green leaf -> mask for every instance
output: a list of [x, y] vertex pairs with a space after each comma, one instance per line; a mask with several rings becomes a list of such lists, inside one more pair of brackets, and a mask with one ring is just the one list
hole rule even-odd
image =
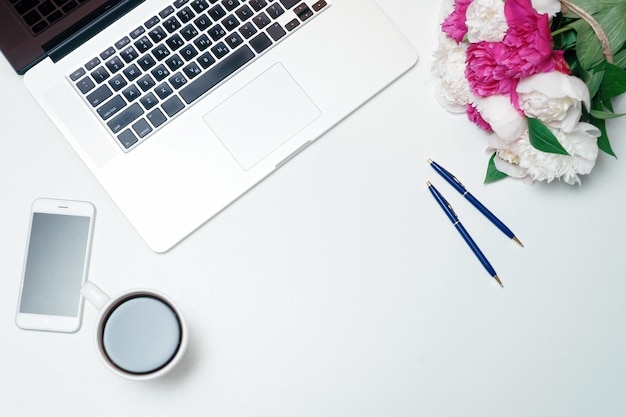
[[615, 65], [607, 64], [603, 81], [600, 88], [600, 97], [604, 100], [618, 96], [626, 91], [626, 70], [622, 69]]
[[[626, 1], [622, 0], [569, 0], [573, 3], [579, 6], [592, 16], [598, 22], [605, 32], [609, 40], [613, 53], [619, 52], [626, 42], [626, 5]], [[587, 68], [592, 68], [597, 65], [605, 59], [602, 53], [600, 43], [589, 24], [581, 19], [572, 24], [575, 28], [578, 34], [577, 47], [577, 54], [582, 64]], [[573, 17], [573, 14], [568, 14], [569, 17]]]
[[498, 170], [495, 165], [495, 159], [496, 153], [493, 153], [489, 161], [486, 176], [484, 182], [486, 184], [495, 182], [504, 178], [508, 177], [508, 175]]
[[[598, 139], [598, 145], [599, 149], [608, 154], [616, 158], [616, 154], [614, 152], [610, 143], [606, 127], [606, 121], [592, 117], [589, 122], [595, 126], [601, 131], [601, 135]], [[592, 103], [592, 113], [595, 111], [602, 111], [603, 105], [599, 99], [595, 99]]]
[[615, 55], [614, 58], [615, 62], [613, 63], [620, 68], [625, 69], [626, 69], [626, 50], [623, 50]]
[[550, 130], [550, 129], [537, 119], [531, 118], [528, 119], [529, 133], [530, 144], [536, 149], [543, 152], [565, 155], [569, 155], [568, 153], [559, 142], [555, 135]]
[[593, 110], [590, 113], [592, 117], [601, 120], [605, 120], [612, 119], [624, 116], [625, 114], [619, 114], [608, 112]]

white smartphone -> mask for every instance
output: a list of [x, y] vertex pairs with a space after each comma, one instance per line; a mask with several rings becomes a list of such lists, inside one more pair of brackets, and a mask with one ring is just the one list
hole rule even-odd
[[17, 326], [23, 329], [64, 332], [72, 333], [79, 330], [82, 322], [83, 302], [80, 290], [87, 278], [95, 214], [95, 207], [90, 202], [49, 199], [34, 200], [32, 207], [16, 319]]

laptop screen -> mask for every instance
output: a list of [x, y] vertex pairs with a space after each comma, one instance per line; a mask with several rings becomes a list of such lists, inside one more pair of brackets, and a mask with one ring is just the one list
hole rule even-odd
[[23, 74], [31, 67], [70, 39], [82, 30], [123, 6], [134, 3], [133, 7], [144, 0], [0, 0], [0, 49], [18, 74]]

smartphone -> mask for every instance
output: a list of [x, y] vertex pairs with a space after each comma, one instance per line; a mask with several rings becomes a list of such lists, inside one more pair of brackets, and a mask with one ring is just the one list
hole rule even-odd
[[41, 198], [34, 201], [32, 205], [27, 242], [16, 316], [16, 325], [23, 329], [74, 333], [79, 330], [82, 322], [83, 302], [80, 290], [87, 278], [95, 214], [95, 207], [90, 202], [50, 199]]

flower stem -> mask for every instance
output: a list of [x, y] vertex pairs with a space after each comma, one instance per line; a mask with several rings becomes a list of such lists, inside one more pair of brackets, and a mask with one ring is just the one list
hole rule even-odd
[[568, 25], [554, 31], [551, 35], [554, 37], [561, 34], [569, 31], [574, 29], [572, 26]]

